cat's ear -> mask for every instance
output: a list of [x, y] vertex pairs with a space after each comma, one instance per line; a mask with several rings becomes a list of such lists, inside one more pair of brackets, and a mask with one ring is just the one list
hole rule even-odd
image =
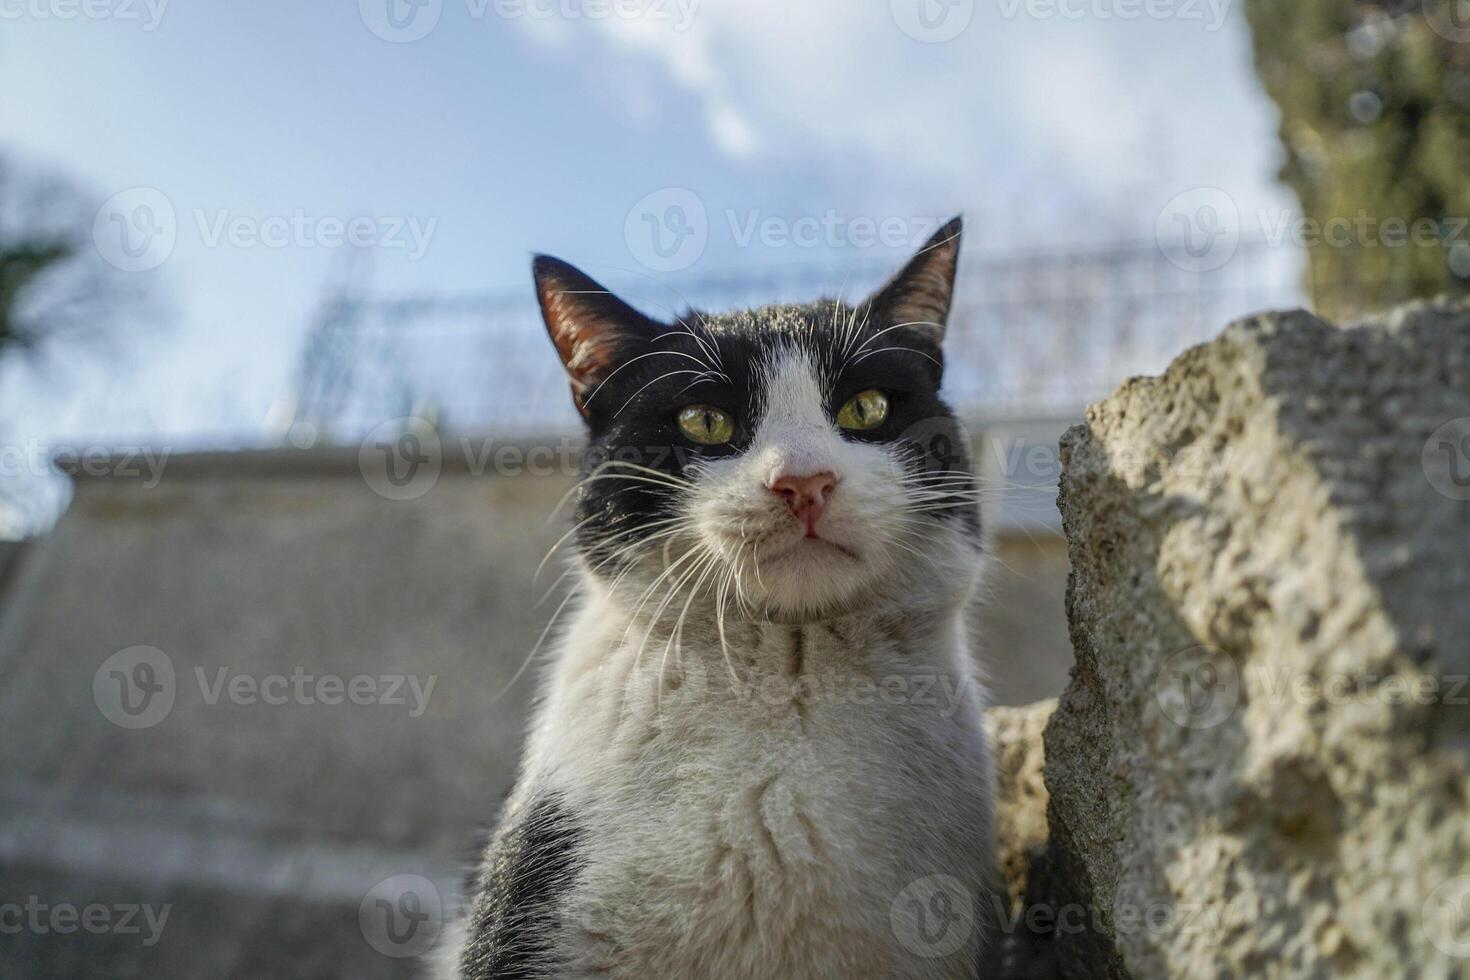
[[541, 312], [550, 337], [565, 366], [571, 382], [574, 404], [585, 417], [590, 414], [589, 402], [599, 386], [630, 356], [632, 351], [660, 331], [660, 325], [637, 311], [570, 264], [544, 254], [533, 258], [533, 276]]
[[938, 230], [898, 274], [873, 296], [870, 307], [891, 325], [905, 324], [938, 345], [943, 339], [950, 310], [958, 264], [963, 221], [957, 215]]

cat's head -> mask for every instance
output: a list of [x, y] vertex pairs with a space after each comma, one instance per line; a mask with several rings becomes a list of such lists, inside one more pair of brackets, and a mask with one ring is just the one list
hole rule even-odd
[[864, 302], [823, 301], [719, 314], [688, 312], [667, 323], [643, 315], [564, 262], [541, 255], [534, 260], [534, 276], [545, 324], [571, 378], [573, 400], [589, 428], [590, 442], [577, 495], [576, 536], [583, 560], [600, 581], [624, 587], [652, 610], [706, 596], [758, 617], [795, 620], [829, 617], [893, 598], [948, 602], [968, 591], [979, 549], [979, 518], [971, 466], [960, 426], [939, 395], [944, 360], [942, 347], [958, 263], [961, 227], [957, 218], [939, 230], [898, 275]]

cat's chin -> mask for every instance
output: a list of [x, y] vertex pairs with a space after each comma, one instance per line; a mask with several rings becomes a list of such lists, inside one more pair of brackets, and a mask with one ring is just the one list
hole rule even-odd
[[791, 623], [817, 621], [847, 615], [873, 600], [879, 583], [877, 571], [858, 550], [846, 544], [823, 538], [798, 538], [761, 557], [758, 574], [752, 570], [746, 578], [746, 588], [759, 596], [759, 605], [765, 618], [773, 622]]

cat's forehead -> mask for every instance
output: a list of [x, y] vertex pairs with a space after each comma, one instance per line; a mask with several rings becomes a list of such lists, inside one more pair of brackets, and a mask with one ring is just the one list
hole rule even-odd
[[704, 331], [718, 343], [722, 351], [732, 354], [751, 364], [770, 364], [794, 351], [804, 353], [816, 367], [829, 363], [836, 352], [851, 344], [852, 339], [870, 330], [867, 307], [850, 307], [835, 301], [826, 300], [812, 303], [775, 305], [723, 314], [696, 314]]
[[770, 337], [812, 337], [832, 334], [838, 322], [846, 325], [851, 315], [861, 314], [861, 310], [830, 300], [796, 304], [777, 304], [723, 313], [702, 312], [695, 315], [717, 336], [736, 339]]

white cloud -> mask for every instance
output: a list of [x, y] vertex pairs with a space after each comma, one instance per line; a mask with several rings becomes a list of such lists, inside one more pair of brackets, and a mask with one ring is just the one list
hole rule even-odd
[[[1005, 16], [998, 7], [977, 6], [974, 19], [960, 36], [942, 45], [918, 42], [901, 31], [886, 3], [853, 4], [848, 0], [705, 0], [696, 6], [687, 30], [676, 30], [677, 17], [591, 20], [577, 34], [600, 55], [656, 67], [666, 80], [703, 101], [708, 139], [735, 160], [820, 162], [839, 191], [890, 185], [898, 197], [952, 201], [956, 207], [1001, 203], [1018, 214], [1082, 209], [1152, 222], [1150, 210], [1188, 186], [1223, 185], [1247, 204], [1271, 194], [1272, 129], [1269, 108], [1250, 73], [1242, 24], [1211, 32], [1199, 21], [1058, 20]], [[649, 8], [675, 11], [672, 2]]]

